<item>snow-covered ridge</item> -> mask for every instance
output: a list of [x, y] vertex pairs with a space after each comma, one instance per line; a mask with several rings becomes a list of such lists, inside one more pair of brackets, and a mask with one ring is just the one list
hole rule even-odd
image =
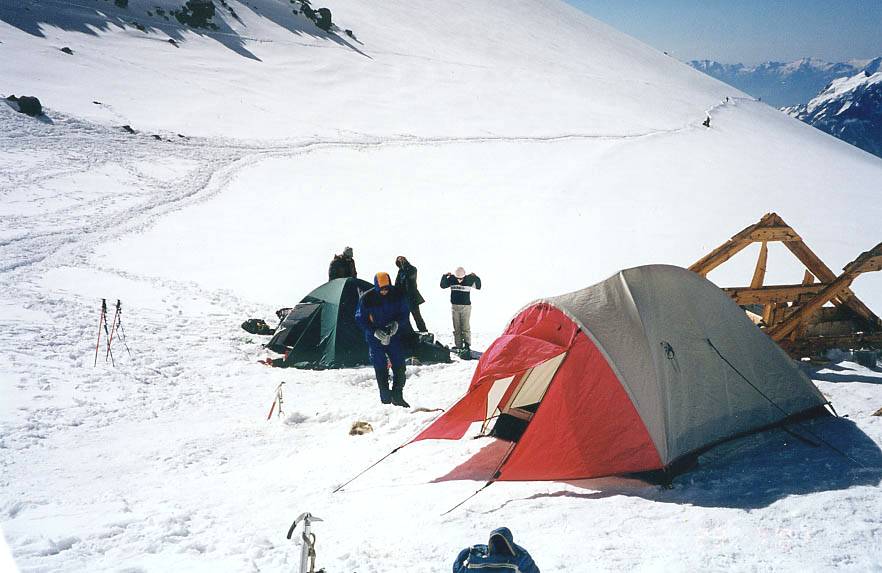
[[[158, 16], [136, 18], [149, 26], [144, 32], [130, 23], [151, 4], [145, 0], [122, 9], [102, 0], [80, 0], [71, 6], [59, 0], [26, 0], [27, 12], [7, 4], [0, 6], [0, 20], [9, 24], [3, 47], [32, 56], [2, 60], [5, 93], [33, 93], [54, 109], [104, 123], [126, 122], [136, 128], [173, 131], [189, 135], [216, 135], [284, 139], [306, 135], [327, 137], [398, 134], [459, 136], [476, 133], [512, 136], [630, 133], [678, 127], [720, 99], [726, 90], [711, 80], [704, 81], [682, 64], [601, 24], [575, 9], [553, 0], [497, 2], [456, 0], [441, 3], [388, 0], [378, 9], [356, 0], [334, 0], [328, 4], [340, 29], [353, 29], [355, 39], [340, 31], [325, 33], [280, 0], [228, 1], [237, 18], [218, 8], [221, 31], [185, 29]], [[74, 51], [73, 57], [58, 51], [66, 45]]]
[[786, 113], [871, 153], [882, 157], [882, 71], [878, 71], [881, 60], [877, 60], [865, 70], [852, 76], [835, 80], [807, 104], [784, 109]]
[[[727, 570], [871, 569], [879, 564], [882, 464], [879, 372], [846, 362], [811, 374], [847, 420], [820, 420], [810, 427], [864, 465], [773, 430], [714, 449], [670, 490], [619, 477], [588, 482], [496, 484], [453, 513], [440, 515], [484, 484], [481, 469], [448, 473], [485, 444], [478, 440], [410, 445], [337, 495], [330, 490], [410, 438], [437, 413], [381, 406], [371, 369], [311, 372], [266, 368], [263, 341], [238, 327], [249, 316], [268, 320], [324, 281], [330, 256], [351, 245], [362, 277], [393, 268], [394, 257], [404, 254], [418, 267], [424, 318], [441, 342], [451, 343], [449, 293], [438, 288], [440, 274], [461, 265], [481, 276], [484, 289], [473, 294], [473, 347], [484, 349], [526, 302], [591, 285], [622, 268], [649, 263], [690, 264], [767, 211], [778, 211], [834, 270], [879, 240], [881, 162], [554, 0], [326, 0], [342, 33], [323, 33], [280, 0], [226, 1], [240, 19], [218, 8], [219, 30], [182, 28], [135, 0], [125, 10], [103, 0], [0, 2], [0, 90], [40, 97], [48, 115], [34, 120], [0, 104], [0, 524], [18, 565], [25, 571], [291, 571], [301, 549], [283, 537], [294, 517], [306, 510], [318, 515], [318, 568], [366, 573], [444, 571], [460, 548], [485, 541], [489, 529], [506, 524], [546, 571]], [[405, 396], [416, 408], [445, 408], [465, 392], [475, 364], [458, 360], [453, 365], [409, 366]], [[97, 340], [100, 300], [121, 298], [128, 351], [114, 339], [114, 368]], [[746, 250], [709, 278], [721, 284], [743, 284], [752, 274], [757, 252]], [[772, 246], [767, 280], [797, 284], [804, 275]], [[874, 310], [882, 309], [882, 273], [860, 277], [852, 287]], [[274, 389], [285, 381], [285, 415], [266, 421]], [[370, 422], [373, 433], [348, 435], [354, 421]]]

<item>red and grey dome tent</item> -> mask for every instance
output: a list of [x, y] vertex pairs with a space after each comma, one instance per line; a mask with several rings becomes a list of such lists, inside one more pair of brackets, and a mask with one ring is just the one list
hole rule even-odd
[[480, 433], [511, 443], [492, 480], [558, 480], [587, 478], [670, 468], [674, 462], [729, 438], [772, 426], [792, 417], [823, 412], [827, 401], [791, 359], [745, 316], [745, 312], [711, 282], [690, 271], [674, 266], [656, 265], [627, 269], [596, 285], [572, 293], [537, 301], [523, 309], [481, 357], [466, 395], [413, 440], [462, 438], [473, 424], [481, 423]]

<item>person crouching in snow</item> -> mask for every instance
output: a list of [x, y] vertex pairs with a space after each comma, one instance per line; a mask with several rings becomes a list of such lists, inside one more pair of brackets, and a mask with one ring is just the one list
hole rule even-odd
[[524, 548], [514, 543], [511, 531], [505, 526], [492, 531], [487, 545], [479, 544], [462, 550], [457, 556], [452, 569], [452, 573], [465, 573], [479, 569], [484, 570], [504, 571], [512, 573], [540, 573], [539, 569], [530, 555]]
[[[403, 331], [409, 329], [409, 309], [405, 294], [393, 286], [389, 274], [380, 271], [374, 277], [374, 288], [365, 292], [360, 297], [355, 316], [356, 321], [363, 330], [378, 383], [381, 402], [385, 404], [391, 403], [397, 406], [410, 407], [403, 397], [405, 381], [405, 357], [401, 337]], [[393, 380], [391, 390], [389, 386], [389, 374], [386, 360], [391, 363]]]

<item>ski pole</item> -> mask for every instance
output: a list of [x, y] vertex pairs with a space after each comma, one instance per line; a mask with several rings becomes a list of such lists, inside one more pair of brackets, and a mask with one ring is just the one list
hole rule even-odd
[[106, 299], [102, 299], [102, 303], [99, 320], [98, 335], [97, 342], [96, 340], [95, 358], [93, 366], [97, 366], [97, 361], [98, 351], [100, 344], [100, 338], [102, 327], [105, 321], [106, 307]]
[[116, 305], [115, 314], [110, 331], [108, 340], [107, 345], [107, 351], [106, 355], [105, 360], [107, 360], [107, 356], [109, 355], [114, 335], [116, 331], [117, 327], [117, 322], [119, 317], [120, 309], [120, 301], [118, 298]]
[[132, 354], [127, 344], [127, 341], [123, 324], [122, 323], [121, 312], [122, 312], [121, 308], [121, 304], [119, 300], [118, 301], [119, 308], [118, 329], [120, 334], [120, 338], [123, 342], [125, 348], [126, 348], [128, 354], [132, 359]]
[[112, 351], [110, 347], [110, 335], [108, 327], [106, 320], [106, 302], [102, 298], [103, 312], [105, 316], [104, 323], [104, 330], [106, 335], [107, 345], [107, 351], [105, 361], [106, 363], [108, 355], [110, 357], [112, 365], [115, 366], [115, 362], [113, 358]]

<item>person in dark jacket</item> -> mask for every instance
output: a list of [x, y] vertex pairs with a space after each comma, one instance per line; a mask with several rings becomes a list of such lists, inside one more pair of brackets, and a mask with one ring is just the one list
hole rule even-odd
[[417, 287], [417, 268], [412, 265], [403, 255], [396, 258], [396, 265], [399, 269], [396, 277], [395, 284], [396, 288], [405, 293], [409, 307], [418, 331], [422, 333], [428, 332], [427, 328], [420, 312], [419, 306], [425, 302]]
[[470, 319], [471, 309], [470, 292], [473, 288], [481, 290], [481, 279], [473, 273], [466, 273], [463, 267], [458, 267], [454, 273], [444, 273], [439, 284], [442, 289], [451, 288], [451, 295], [452, 315], [454, 331], [455, 346], [468, 351], [471, 342], [470, 329]]
[[[374, 288], [363, 293], [360, 298], [355, 315], [356, 321], [363, 331], [377, 379], [381, 402], [385, 404], [391, 403], [397, 406], [409, 407], [403, 396], [405, 381], [405, 355], [402, 342], [402, 333], [408, 329], [409, 310], [405, 294], [392, 285], [390, 277], [386, 272], [380, 272], [375, 275]], [[392, 365], [393, 381], [390, 390], [387, 360]]]
[[515, 573], [540, 573], [539, 569], [527, 551], [522, 547], [514, 543], [511, 531], [505, 526], [492, 531], [487, 545], [479, 544], [462, 550], [457, 556], [452, 569], [453, 573], [465, 573], [476, 570], [497, 570]]
[[357, 273], [353, 255], [353, 249], [347, 245], [344, 249], [342, 254], [338, 254], [334, 256], [329, 266], [328, 275], [328, 281], [340, 278], [346, 278], [350, 277], [357, 278]]

